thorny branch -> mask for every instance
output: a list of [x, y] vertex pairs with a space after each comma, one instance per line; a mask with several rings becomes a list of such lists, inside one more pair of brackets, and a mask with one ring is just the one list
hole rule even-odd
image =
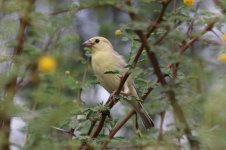
[[[198, 35], [194, 36], [193, 36], [188, 40], [182, 44], [179, 50], [179, 54], [181, 58], [186, 50], [187, 49], [195, 42], [200, 39], [203, 35], [209, 31], [211, 31], [214, 25], [218, 20], [218, 17], [216, 17], [212, 19], [206, 26]], [[175, 79], [177, 75], [177, 71], [179, 67], [180, 63], [178, 62], [174, 64], [171, 64], [170, 67], [172, 67], [173, 71], [173, 76]]]
[[[130, 70], [122, 77], [119, 87], [116, 92], [115, 95], [119, 95], [119, 94], [122, 89], [124, 84], [131, 73], [132, 69], [128, 69]], [[136, 54], [134, 59], [132, 63], [132, 66], [135, 67], [142, 52], [144, 48], [145, 44], [143, 43], [142, 43], [138, 50], [137, 54]], [[104, 118], [101, 114], [101, 119], [99, 124], [97, 128], [96, 127], [96, 131], [97, 131], [99, 132], [94, 132], [94, 134], [90, 137], [94, 137], [98, 136], [99, 133], [103, 127], [103, 123], [105, 120], [105, 116]], [[165, 12], [166, 8], [166, 6], [164, 6], [160, 14], [157, 18], [155, 24], [159, 23], [162, 19], [163, 15], [162, 11]], [[115, 100], [111, 99], [111, 96], [110, 99], [109, 99], [107, 104], [110, 110], [114, 105], [115, 103]], [[150, 29], [149, 34], [149, 35], [157, 28], [154, 26]], [[130, 14], [132, 19], [133, 17], [135, 20], [135, 13], [134, 15], [131, 11]], [[127, 5], [128, 4], [131, 4], [131, 1], [130, 0], [126, 0]], [[167, 2], [166, 4], [168, 5], [169, 3]]]
[[[122, 77], [119, 87], [116, 92], [115, 95], [118, 95], [122, 89], [124, 84], [131, 73], [132, 69], [128, 69], [130, 70]], [[142, 52], [145, 47], [145, 43], [142, 42], [142, 43], [138, 50], [137, 54], [136, 54], [134, 59], [132, 63], [132, 66], [135, 67]], [[99, 124], [96, 129], [96, 130], [92, 136], [90, 137], [94, 137], [98, 136], [98, 135], [103, 127], [104, 123], [106, 117], [105, 117], [101, 115], [101, 119]], [[164, 2], [163, 1], [163, 6], [164, 5], [161, 11], [159, 16], [157, 18], [155, 23], [153, 24], [158, 24], [162, 19], [164, 13], [170, 1], [171, 0]], [[110, 98], [107, 104], [110, 110], [112, 108], [117, 100], [114, 100]], [[155, 31], [156, 27], [157, 26], [151, 26], [150, 31], [148, 33], [149, 37], [151, 33]], [[128, 13], [132, 16], [130, 17], [134, 19], [136, 18], [136, 15], [134, 13], [130, 12]], [[131, 1], [130, 0], [126, 0], [126, 3], [129, 5], [131, 5]], [[97, 131], [99, 132], [96, 132]]]
[[[154, 52], [150, 49], [147, 39], [157, 28], [162, 20], [162, 19], [167, 8], [167, 7], [171, 1], [172, 0], [165, 0], [167, 1], [162, 1], [162, 10], [161, 10], [159, 15], [153, 24], [152, 20], [147, 22], [151, 22], [147, 34], [141, 31], [136, 31], [141, 40], [141, 44], [139, 48], [132, 64], [133, 67], [135, 67], [140, 56], [144, 48], [146, 48], [145, 49], [153, 67], [155, 73], [158, 78], [158, 80], [163, 86], [167, 86], [168, 83], [166, 81], [164, 75], [161, 70], [157, 59]], [[167, 89], [166, 94], [170, 103], [173, 108], [174, 114], [183, 125], [183, 131], [187, 137], [192, 148], [197, 148], [199, 144], [197, 140], [194, 140], [194, 138], [192, 134], [183, 112], [175, 97], [175, 94], [173, 90], [168, 90]], [[216, 18], [208, 24], [204, 30], [198, 36], [194, 36], [189, 40], [182, 45], [179, 51], [180, 51], [181, 56], [187, 48], [196, 41], [204, 34], [210, 30], [211, 30], [213, 26], [217, 20], [217, 18]], [[113, 138], [113, 137], [117, 132], [131, 117], [135, 112], [136, 111], [132, 110], [123, 118], [121, 122], [114, 127], [111, 131], [109, 135], [109, 139]], [[106, 112], [102, 112], [104, 113], [101, 113], [101, 118], [97, 127], [91, 137], [94, 138], [98, 136], [102, 129], [107, 115]], [[132, 69], [129, 69], [129, 70], [124, 76], [121, 80], [119, 87], [114, 95], [118, 95], [122, 89], [124, 84], [131, 73]], [[113, 100], [111, 96], [106, 104], [110, 110], [114, 105], [117, 100]], [[134, 19], [138, 19], [141, 17], [136, 16], [136, 14], [132, 12], [128, 12], [132, 20]], [[167, 34], [168, 33], [164, 34], [161, 38], [157, 40], [155, 44], [157, 44], [162, 41]], [[108, 141], [102, 144], [102, 148], [106, 148], [108, 143]], [[125, 1], [128, 5], [132, 5], [130, 0], [125, 0]], [[174, 6], [176, 5], [174, 0]]]
[[194, 36], [190, 39], [184, 44], [181, 46], [179, 50], [181, 56], [182, 55], [183, 55], [186, 49], [201, 37], [207, 32], [211, 30], [212, 30], [213, 27], [216, 22], [217, 22], [218, 18], [219, 17], [216, 17], [212, 19], [202, 31], [201, 31], [199, 35], [195, 36]]
[[[170, 103], [173, 108], [174, 114], [183, 125], [183, 130], [188, 139], [189, 142], [191, 147], [194, 148], [198, 148], [199, 146], [199, 145], [198, 141], [194, 140], [194, 139], [191, 132], [182, 110], [175, 97], [175, 94], [173, 90], [167, 90], [166, 93], [170, 102]], [[159, 66], [158, 61], [156, 57], [154, 52], [152, 52], [150, 48], [146, 37], [142, 31], [136, 31], [137, 35], [140, 37], [141, 41], [144, 45], [150, 61], [151, 61], [152, 67], [153, 65], [154, 72], [158, 78], [159, 82], [164, 86], [167, 86], [167, 83], [161, 70]], [[212, 28], [214, 23], [212, 21], [205, 29], [205, 30], [201, 32], [201, 36]], [[193, 40], [188, 43], [184, 43], [186, 44], [182, 47], [185, 48], [187, 47], [195, 41], [198, 40], [199, 37], [194, 37]], [[132, 19], [137, 18], [136, 15], [137, 14], [132, 13], [134, 14], [129, 13]], [[160, 15], [161, 17], [161, 12]], [[158, 18], [157, 20], [159, 20]], [[161, 133], [160, 134], [161, 136]]]
[[[34, 0], [29, 0], [28, 2], [30, 3], [28, 7], [24, 10], [23, 15], [20, 19], [19, 31], [17, 37], [17, 44], [15, 48], [14, 53], [16, 55], [18, 55], [22, 52], [25, 38], [25, 30], [26, 28], [29, 24], [29, 19], [30, 21], [29, 14], [32, 8], [33, 2], [34, 4]], [[30, 5], [31, 3], [32, 5]]]
[[[117, 90], [114, 95], [116, 96], [119, 95], [121, 90], [122, 90], [123, 86], [125, 83], [127, 79], [131, 73], [131, 69], [129, 69], [121, 79], [121, 81], [119, 86]], [[101, 113], [105, 115], [101, 115], [101, 118], [95, 132], [94, 133], [91, 137], [93, 138], [99, 135], [100, 132], [103, 127], [105, 119], [106, 119], [106, 113]], [[142, 52], [144, 47], [143, 44], [142, 44], [139, 49], [133, 61], [132, 66], [136, 66], [137, 63], [140, 56]], [[109, 108], [110, 110], [118, 100], [116, 99], [112, 99], [112, 97], [109, 97], [108, 102], [106, 104]]]
[[[166, 92], [167, 95], [172, 107], [173, 107], [174, 113], [180, 122], [181, 123], [183, 124], [184, 128], [183, 130], [187, 137], [192, 148], [196, 148], [199, 146], [198, 141], [193, 138], [195, 137], [193, 137], [188, 124], [181, 108], [177, 102], [175, 98], [175, 94], [174, 91], [170, 90]], [[167, 83], [158, 65], [158, 61], [154, 53], [153, 53], [148, 45], [147, 39], [144, 34], [140, 31], [135, 32], [137, 33], [141, 40], [141, 42], [145, 44], [145, 48], [153, 67], [154, 71], [158, 78], [160, 82], [163, 86], [167, 85]], [[210, 21], [205, 28], [201, 31], [199, 35], [193, 37], [182, 45], [180, 49], [179, 48], [180, 55], [183, 55], [184, 51], [191, 45], [201, 37], [207, 32], [211, 30], [218, 19], [218, 17], [216, 17]], [[131, 18], [136, 18], [135, 15], [136, 14], [130, 14]], [[178, 68], [178, 66], [180, 64], [176, 64]]]
[[[159, 67], [158, 61], [153, 52], [151, 52], [149, 47], [147, 47], [148, 45], [147, 39], [151, 34], [153, 32], [156, 30], [159, 24], [163, 19], [162, 19], [167, 8], [167, 7], [171, 1], [172, 0], [168, 0], [166, 1], [162, 1], [162, 9], [154, 24], [156, 24], [156, 26], [151, 26], [149, 27], [149, 31], [145, 37], [144, 33], [141, 31], [136, 31], [137, 35], [140, 37], [141, 41], [146, 47], [146, 52], [148, 53], [149, 59], [150, 57], [153, 59], [150, 59], [151, 62], [155, 73], [158, 78], [158, 82], [160, 82], [164, 87], [167, 84], [164, 76], [161, 72], [160, 68]], [[158, 142], [157, 143], [162, 139], [162, 135], [163, 123], [165, 115], [165, 112], [161, 112], [160, 115], [161, 116], [160, 129], [158, 138]], [[156, 40], [155, 44], [157, 44], [163, 40], [164, 38], [168, 33], [167, 31], [163, 36]], [[137, 18], [135, 13], [128, 12], [130, 16], [131, 19], [133, 20]], [[127, 0], [127, 5], [132, 5], [131, 0]]]
[[[162, 0], [162, 8], [159, 15], [155, 21], [156, 24], [159, 24], [162, 20], [166, 10], [169, 4], [172, 0]], [[158, 27], [154, 26], [153, 27], [149, 29], [149, 31], [146, 36], [147, 38], [150, 37], [151, 33], [153, 33], [153, 31]]]
[[[136, 111], [134, 109], [130, 111], [117, 125], [111, 130], [109, 135], [108, 136], [109, 140], [113, 138], [114, 136], [122, 127], [135, 113], [136, 115]], [[150, 93], [153, 89], [154, 88], [150, 87], [146, 90], [148, 91], [140, 98], [143, 100], [145, 100]], [[108, 141], [105, 141], [101, 146], [102, 149], [105, 149], [107, 147]]]

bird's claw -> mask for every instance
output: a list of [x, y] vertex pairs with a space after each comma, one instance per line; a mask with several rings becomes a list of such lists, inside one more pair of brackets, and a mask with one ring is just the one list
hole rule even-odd
[[111, 98], [114, 104], [117, 103], [118, 100], [116, 96], [115, 97], [116, 91], [113, 91], [110, 95], [110, 100]]

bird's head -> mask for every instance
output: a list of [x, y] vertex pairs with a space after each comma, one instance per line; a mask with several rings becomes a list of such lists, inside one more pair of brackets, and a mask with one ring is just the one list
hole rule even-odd
[[109, 50], [113, 50], [112, 43], [111, 45], [110, 41], [103, 37], [97, 37], [99, 36], [91, 38], [83, 43], [84, 46], [87, 47], [91, 48], [92, 52], [105, 51]]

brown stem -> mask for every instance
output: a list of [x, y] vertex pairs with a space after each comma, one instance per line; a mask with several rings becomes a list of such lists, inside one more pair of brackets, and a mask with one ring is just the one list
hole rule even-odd
[[160, 122], [160, 126], [159, 133], [156, 144], [154, 149], [157, 150], [163, 137], [163, 125], [165, 117], [165, 113], [167, 112], [164, 111], [162, 112], [160, 112], [160, 118], [161, 118]]
[[27, 22], [22, 18], [20, 18], [20, 23], [19, 32], [17, 38], [17, 45], [14, 52], [16, 55], [20, 54], [22, 52], [24, 40], [25, 38], [24, 33], [25, 35], [25, 30], [27, 26]]
[[[183, 125], [183, 128], [182, 128], [184, 132], [187, 137], [190, 144], [192, 148], [197, 148], [199, 144], [197, 140], [194, 140], [194, 137], [193, 137], [190, 129], [184, 115], [183, 111], [180, 106], [177, 102], [174, 91], [170, 90], [166, 91], [167, 96], [170, 103], [173, 109], [174, 115], [178, 118], [179, 122]], [[149, 59], [151, 62], [155, 73], [158, 78], [159, 82], [164, 86], [168, 85], [162, 73], [158, 64], [157, 58], [156, 57], [154, 53], [155, 52], [152, 52], [147, 42], [147, 40], [144, 35], [143, 36], [141, 32], [140, 35], [140, 37], [142, 42], [148, 45], [145, 45], [146, 51], [148, 55]]]
[[[131, 73], [131, 70], [133, 69], [129, 69], [121, 79], [119, 86], [116, 92], [115, 93], [116, 96], [120, 94], [120, 92], [122, 89], [127, 79]], [[104, 122], [106, 118], [106, 117], [107, 116], [103, 117], [105, 115], [101, 115], [101, 118], [100, 122], [97, 127], [95, 133], [94, 131], [94, 135], [91, 137], [95, 137], [98, 136], [98, 135], [100, 132], [103, 126]], [[136, 54], [134, 59], [132, 63], [132, 66], [135, 67], [138, 61], [138, 60], [142, 53], [144, 47], [143, 43], [138, 50], [137, 54]], [[109, 108], [110, 109], [114, 106], [117, 101], [116, 98], [114, 101], [111, 96], [108, 100], [108, 102], [106, 104]], [[91, 127], [92, 129], [92, 126]]]
[[[159, 24], [161, 22], [167, 8], [169, 4], [172, 0], [164, 0], [162, 3], [162, 8], [159, 15], [158, 16], [155, 21], [156, 24]], [[158, 26], [153, 26], [153, 27], [149, 29], [149, 31], [146, 36], [148, 38], [151, 34], [151, 32], [152, 34], [154, 30], [155, 31], [157, 27]]]
[[[143, 41], [136, 55], [132, 64], [132, 65], [134, 68], [136, 64], [145, 46], [145, 42], [144, 44]], [[164, 13], [168, 5], [171, 0], [167, 0], [169, 1], [163, 2], [163, 6], [162, 10], [160, 14], [156, 20], [156, 23], [159, 23], [162, 19]], [[126, 80], [129, 76], [131, 73], [130, 69], [124, 76], [121, 80], [118, 90], [117, 89], [116, 94], [119, 94]], [[126, 118], [131, 115], [132, 117], [132, 110], [120, 123], [117, 127], [116, 129], [118, 130], [113, 130], [114, 131], [111, 135], [110, 138], [111, 138], [117, 133], [116, 131], [117, 131], [123, 126], [127, 119], [131, 118], [129, 117], [130, 118]], [[137, 15], [132, 12], [129, 12], [129, 14], [132, 19], [135, 19], [140, 18], [135, 16]], [[149, 32], [147, 36], [148, 37], [149, 37], [151, 33], [155, 30], [157, 26], [152, 26], [152, 27]], [[111, 100], [108, 106], [111, 108], [114, 104], [113, 100], [112, 102]], [[131, 1], [130, 0], [126, 0], [127, 5], [131, 5]], [[104, 142], [103, 147], [106, 147], [107, 145], [107, 143], [105, 143]], [[148, 89], [151, 91], [152, 89], [153, 88]], [[156, 62], [158, 63], [157, 60]], [[99, 130], [99, 127], [98, 128]]]
[[173, 0], [173, 12], [177, 11], [176, 10], [177, 4], [177, 0]]
[[86, 79], [87, 73], [90, 67], [90, 62], [91, 60], [90, 57], [86, 63], [86, 65], [85, 70], [84, 70], [82, 79], [81, 84], [78, 95], [78, 105], [80, 105], [82, 101], [81, 98], [81, 96], [84, 84]]
[[[108, 136], [109, 140], [113, 138], [116, 133], [117, 133], [119, 129], [121, 129], [122, 126], [135, 114], [136, 114], [136, 111], [135, 110], [131, 110], [120, 122], [120, 123], [117, 124], [110, 132]], [[102, 149], [105, 149], [107, 147], [108, 141], [105, 141], [101, 146]]]
[[[112, 139], [114, 136], [122, 127], [135, 113], [136, 115], [136, 111], [134, 109], [130, 111], [117, 125], [113, 128], [108, 136], [109, 140], [107, 141], [104, 142], [101, 146], [102, 149], [105, 149], [107, 146], [110, 139]], [[140, 99], [145, 100], [150, 93], [153, 89], [152, 87], [149, 87], [146, 92], [145, 92], [143, 96], [140, 97], [142, 98]]]
[[[180, 123], [182, 123], [184, 127], [183, 128], [184, 132], [187, 137], [190, 144], [192, 148], [197, 148], [199, 144], [193, 137], [182, 110], [178, 103], [177, 103], [174, 92], [171, 90], [167, 90], [166, 93], [170, 102], [172, 107], [173, 107], [174, 115], [179, 119]], [[145, 48], [155, 73], [158, 78], [158, 81], [164, 86], [168, 85], [167, 84], [167, 83], [161, 70], [159, 66], [158, 61], [156, 57], [154, 52], [152, 52], [148, 44], [146, 36], [147, 37], [149, 37], [150, 34], [155, 27], [153, 27], [147, 35], [147, 36], [144, 35], [142, 31], [136, 31], [137, 35], [140, 37], [141, 41], [144, 45]], [[161, 21], [161, 19], [164, 13], [162, 14], [165, 10], [170, 1], [166, 1], [165, 6], [163, 3], [163, 7], [164, 7], [159, 16], [156, 22]], [[136, 14], [132, 14], [130, 13], [131, 18], [133, 19], [135, 18], [134, 15]], [[206, 28], [207, 29], [211, 29], [210, 27], [211, 25]]]
[[25, 7], [24, 13], [22, 17], [20, 19], [19, 31], [17, 37], [17, 44], [14, 51], [14, 54], [17, 55], [21, 54], [21, 51], [22, 53], [25, 37], [25, 32], [26, 28], [29, 24], [29, 19], [30, 21], [29, 14], [32, 9], [32, 5], [33, 5], [35, 0], [27, 0], [29, 4], [26, 8]]
[[99, 134], [101, 131], [104, 125], [105, 120], [107, 115], [104, 114], [106, 113], [101, 113], [101, 118], [99, 122], [98, 126], [92, 136], [90, 137], [95, 138], [96, 138]]
[[0, 129], [1, 141], [4, 142], [0, 145], [0, 149], [5, 150], [10, 150], [10, 144], [9, 139], [10, 133], [11, 117], [9, 115], [10, 111], [12, 110], [13, 100], [14, 97], [16, 92], [16, 88], [17, 78], [14, 78], [5, 85], [6, 94], [3, 101], [0, 102], [1, 107], [0, 110]]
[[200, 33], [199, 35], [195, 36], [194, 36], [189, 40], [183, 44], [179, 50], [180, 55], [183, 55], [186, 49], [196, 41], [207, 32], [211, 30], [216, 22], [217, 22], [218, 18], [219, 17], [216, 17], [212, 19], [207, 25]]
[[[193, 43], [200, 39], [205, 33], [211, 30], [212, 30], [213, 27], [216, 22], [217, 22], [218, 18], [219, 17], [215, 17], [214, 19], [209, 22], [205, 28], [201, 31], [199, 35], [191, 37], [188, 41], [183, 43], [179, 50], [179, 54], [181, 58], [182, 57], [186, 49], [190, 47]], [[177, 72], [180, 64], [181, 63], [177, 62], [174, 64], [169, 65], [172, 67], [173, 73], [173, 78], [175, 81], [176, 75], [177, 77]], [[191, 29], [190, 28], [192, 28], [193, 23], [192, 22], [190, 26], [187, 33], [189, 33]]]
[[92, 121], [91, 124], [90, 128], [87, 134], [88, 135], [90, 136], [95, 125], [96, 125], [97, 121]]
[[150, 61], [151, 61], [152, 67], [153, 65], [154, 72], [158, 78], [158, 80], [162, 85], [166, 85], [167, 83], [165, 79], [163, 74], [160, 69], [159, 64], [154, 52], [153, 53], [148, 45], [148, 42], [146, 36], [140, 31], [138, 32], [137, 33], [139, 37], [140, 37], [141, 41], [145, 46], [146, 51]]

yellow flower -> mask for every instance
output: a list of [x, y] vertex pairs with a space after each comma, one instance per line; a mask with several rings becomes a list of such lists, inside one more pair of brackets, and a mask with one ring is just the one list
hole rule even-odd
[[118, 29], [118, 30], [115, 31], [115, 36], [120, 36], [122, 33], [122, 31]]
[[226, 33], [224, 33], [222, 37], [222, 40], [226, 42]]
[[223, 63], [226, 63], [226, 53], [223, 53], [218, 56], [218, 60]]
[[47, 56], [43, 56], [39, 59], [38, 63], [38, 67], [39, 71], [46, 73], [52, 71], [56, 68], [56, 60], [51, 56], [45, 55]]
[[184, 4], [187, 6], [193, 6], [194, 4], [194, 0], [183, 0]]

